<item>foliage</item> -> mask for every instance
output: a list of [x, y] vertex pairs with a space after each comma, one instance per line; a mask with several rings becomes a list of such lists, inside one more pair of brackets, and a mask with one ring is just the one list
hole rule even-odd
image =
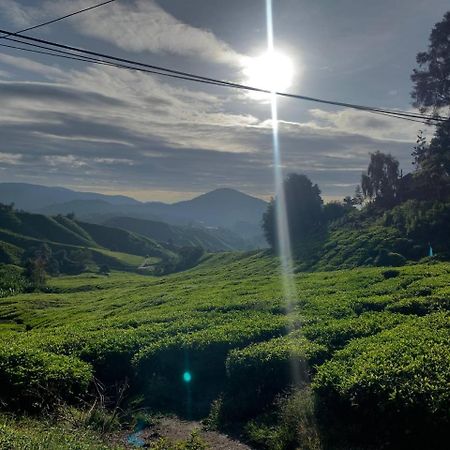
[[430, 109], [436, 114], [442, 107], [450, 106], [450, 11], [444, 15], [443, 20], [435, 25], [430, 35], [428, 51], [419, 53], [417, 57], [418, 68], [414, 70], [411, 78], [414, 84], [414, 88], [412, 95], [414, 102], [414, 106], [425, 112]]
[[22, 269], [19, 267], [11, 265], [0, 265], [0, 297], [5, 297], [17, 294], [18, 293], [26, 291], [30, 287], [29, 283], [22, 274]]
[[324, 220], [328, 223], [332, 222], [346, 215], [348, 211], [353, 207], [351, 206], [337, 202], [331, 202], [323, 205], [323, 212]]
[[58, 450], [62, 449], [69, 450], [116, 450], [123, 449], [123, 446], [107, 443], [105, 437], [98, 434], [91, 430], [80, 427], [76, 427], [69, 423], [56, 423], [48, 418], [48, 420], [27, 418], [16, 418], [0, 415], [0, 448], [6, 450]]
[[378, 151], [370, 154], [370, 162], [366, 173], [362, 175], [361, 182], [361, 186], [364, 197], [374, 201], [379, 205], [383, 207], [390, 207], [394, 205], [398, 195], [399, 173], [399, 162], [392, 155], [382, 153]]
[[92, 374], [90, 366], [73, 357], [53, 354], [36, 348], [27, 349], [9, 340], [0, 349], [0, 400], [9, 407], [13, 406], [19, 409], [41, 408], [61, 399], [73, 400], [76, 395], [85, 393], [91, 380]]
[[228, 379], [228, 386], [225, 400], [230, 400], [224, 402], [222, 414], [227, 418], [240, 418], [258, 415], [267, 408], [278, 394], [291, 383], [293, 372], [298, 372], [298, 376], [305, 382], [310, 378], [310, 367], [325, 360], [326, 348], [322, 345], [311, 342], [295, 333], [284, 337], [274, 339], [257, 344], [251, 345], [243, 349], [235, 350], [230, 352], [226, 362]]
[[445, 313], [436, 313], [429, 316], [411, 320], [374, 336], [355, 340], [344, 349], [337, 353], [333, 359], [320, 367], [313, 383], [314, 388], [324, 402], [324, 408], [336, 418], [345, 416], [361, 425], [361, 432], [368, 433], [369, 428], [386, 440], [386, 435], [401, 441], [403, 445], [419, 437], [413, 430], [418, 429], [427, 430], [424, 444], [432, 446], [433, 439], [438, 439], [450, 420], [448, 406], [450, 399], [448, 384], [450, 377], [450, 316]]
[[14, 210], [13, 205], [0, 205], [0, 263], [25, 265], [38, 259], [43, 260], [45, 266], [44, 270], [51, 275], [62, 273], [75, 275], [86, 270], [96, 270], [96, 265], [108, 265], [111, 269], [128, 270], [135, 270], [142, 262], [144, 255], [153, 264], [163, 258], [168, 259], [175, 258], [176, 254], [145, 237], [123, 230], [80, 222], [76, 221], [74, 217], [65, 217], [60, 215], [53, 217], [27, 213]]
[[309, 387], [301, 389], [297, 389], [282, 396], [275, 403], [275, 411], [270, 414], [265, 415], [248, 423], [245, 430], [249, 440], [259, 448], [270, 450], [280, 450], [298, 448], [306, 450], [321, 450], [322, 448], [320, 433], [316, 417], [316, 408], [314, 395]]
[[[416, 322], [418, 314], [425, 321], [432, 321], [435, 313], [449, 309], [449, 268], [447, 263], [420, 264], [396, 268], [396, 276], [387, 276], [384, 268], [367, 268], [294, 275], [298, 294], [290, 313], [286, 316], [276, 258], [261, 252], [242, 254], [232, 253], [208, 256], [201, 264], [188, 271], [161, 277], [113, 272], [107, 277], [92, 273], [48, 279], [47, 292], [38, 292], [0, 299], [0, 317], [2, 400], [12, 407], [29, 408], [59, 404], [61, 400], [70, 402], [89, 391], [88, 385], [93, 375], [111, 392], [127, 378], [130, 386], [126, 400], [136, 407], [162, 411], [176, 412], [182, 416], [200, 417], [205, 415], [216, 398], [215, 423], [221, 426], [231, 421], [252, 419], [264, 412], [283, 411], [283, 406], [273, 406], [272, 402], [291, 389], [290, 369], [292, 360], [302, 376], [301, 383], [308, 385], [310, 377], [344, 351], [359, 342]], [[287, 407], [287, 416], [275, 415], [273, 421], [260, 426], [291, 442], [301, 439], [281, 430], [283, 421], [290, 424], [303, 420], [301, 411], [295, 416], [295, 407]], [[389, 337], [392, 346], [401, 345], [401, 331]], [[182, 379], [186, 369], [192, 374], [188, 385]], [[406, 379], [398, 378], [397, 389], [405, 389]], [[315, 416], [316, 410], [308, 400], [305, 409]], [[298, 405], [300, 400], [288, 395], [286, 402]], [[440, 364], [435, 366], [435, 377], [443, 376]], [[356, 419], [350, 419], [347, 424], [357, 424]], [[430, 374], [417, 374], [423, 380]], [[306, 424], [311, 415], [305, 412]], [[384, 352], [377, 361], [383, 361]], [[438, 352], [436, 358], [444, 356]]]
[[381, 222], [384, 226], [393, 227], [397, 229], [407, 238], [426, 245], [431, 244], [435, 252], [444, 256], [450, 254], [450, 250], [448, 236], [448, 224], [450, 220], [450, 203], [438, 202], [422, 202], [410, 200], [385, 213]]
[[[322, 200], [320, 195], [320, 191], [317, 185], [313, 185], [309, 178], [304, 175], [294, 174], [289, 174], [284, 182], [284, 193], [288, 226], [291, 239], [294, 243], [307, 240], [312, 232], [316, 231], [318, 227], [322, 225], [323, 220], [322, 205]], [[279, 199], [275, 199], [270, 202], [266, 211], [263, 217], [263, 229], [267, 240], [272, 248], [276, 248], [277, 236], [276, 210]]]
[[177, 249], [177, 255], [168, 258], [164, 258], [156, 265], [154, 269], [154, 273], [158, 275], [162, 275], [170, 273], [177, 272], [191, 268], [195, 266], [199, 262], [204, 253], [203, 247], [197, 246], [193, 247], [185, 246]]

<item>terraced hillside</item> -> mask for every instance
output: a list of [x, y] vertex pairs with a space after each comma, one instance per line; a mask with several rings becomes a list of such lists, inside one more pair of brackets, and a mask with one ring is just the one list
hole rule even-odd
[[[110, 395], [127, 379], [123, 409], [129, 408], [176, 413], [183, 417], [208, 417], [213, 426], [223, 428], [238, 426], [246, 440], [260, 448], [365, 448], [410, 443], [410, 448], [435, 448], [446, 435], [449, 423], [450, 335], [450, 263], [409, 265], [399, 268], [368, 268], [295, 275], [298, 296], [292, 311], [287, 317], [275, 259], [262, 253], [230, 254], [209, 256], [200, 266], [185, 272], [157, 278], [127, 273], [115, 273], [108, 277], [91, 274], [51, 279], [51, 293], [23, 294], [0, 299], [1, 344], [0, 353], [0, 396], [4, 409], [35, 411], [64, 402], [84, 408], [81, 398], [88, 402], [95, 398], [95, 387], [100, 381]], [[3, 428], [10, 439], [20, 439], [20, 425], [8, 423]], [[298, 385], [291, 391], [294, 369]]]
[[152, 257], [156, 260], [173, 257], [173, 253], [156, 242], [144, 236], [124, 230], [111, 227], [95, 225], [77, 221], [74, 217], [58, 215], [53, 217], [16, 211], [5, 205], [1, 205], [0, 212], [0, 263], [13, 264], [20, 264], [22, 257], [27, 250], [45, 243], [53, 251], [64, 251], [69, 252], [78, 249], [87, 249], [91, 252], [93, 261], [98, 265], [107, 264], [111, 267], [120, 270], [134, 270], [142, 263], [145, 257]]

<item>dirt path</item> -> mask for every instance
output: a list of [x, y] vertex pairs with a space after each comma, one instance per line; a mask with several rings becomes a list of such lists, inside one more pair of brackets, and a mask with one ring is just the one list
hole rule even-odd
[[252, 450], [248, 446], [224, 434], [213, 431], [205, 431], [200, 422], [192, 421], [187, 421], [181, 420], [175, 417], [163, 417], [153, 426], [144, 430], [139, 434], [139, 438], [146, 444], [140, 448], [145, 448], [148, 444], [161, 438], [166, 438], [173, 442], [184, 440], [188, 439], [194, 430], [198, 430], [199, 435], [208, 445], [211, 450]]

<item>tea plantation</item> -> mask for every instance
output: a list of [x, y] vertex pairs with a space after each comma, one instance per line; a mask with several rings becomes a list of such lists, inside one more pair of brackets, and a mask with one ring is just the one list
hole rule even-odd
[[[287, 315], [276, 259], [264, 253], [218, 254], [206, 257], [198, 267], [162, 278], [114, 271], [110, 276], [87, 274], [50, 278], [46, 291], [0, 297], [0, 405], [0, 448], [122, 448], [124, 441], [111, 440], [90, 422], [67, 422], [67, 411], [92, 418], [92, 411], [102, 405], [116, 429], [132, 427], [135, 411], [173, 413], [186, 418], [207, 418], [208, 426], [240, 433], [241, 438], [258, 448], [346, 449], [355, 448], [445, 448], [450, 419], [450, 263], [411, 264], [398, 268], [369, 268], [296, 274], [297, 300]], [[73, 436], [75, 426], [80, 439], [63, 447], [58, 442], [62, 435]], [[51, 428], [43, 427], [42, 420], [51, 421]]]

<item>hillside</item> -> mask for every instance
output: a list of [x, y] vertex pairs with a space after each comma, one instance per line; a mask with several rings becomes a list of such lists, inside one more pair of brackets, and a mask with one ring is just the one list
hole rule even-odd
[[[0, 349], [0, 399], [10, 407], [33, 408], [33, 404], [52, 405], [56, 398], [72, 403], [80, 396], [86, 396], [94, 376], [106, 386], [118, 386], [127, 378], [128, 386], [118, 419], [128, 428], [127, 407], [175, 413], [185, 417], [205, 417], [214, 406], [209, 420], [218, 428], [240, 427], [244, 437], [253, 447], [266, 449], [297, 448], [305, 441], [312, 450], [332, 441], [336, 448], [384, 448], [387, 442], [394, 448], [440, 448], [435, 445], [448, 431], [449, 329], [450, 267], [448, 263], [413, 265], [395, 269], [371, 268], [295, 275], [297, 293], [293, 311], [286, 316], [276, 259], [261, 253], [212, 255], [195, 269], [179, 274], [156, 278], [120, 273], [105, 277], [90, 274], [51, 280], [51, 293], [36, 293], [0, 299], [1, 339], [7, 344]], [[0, 416], [0, 430], [12, 439], [24, 439], [30, 429]], [[60, 435], [85, 434], [81, 424], [60, 422], [53, 425]], [[291, 384], [293, 367], [297, 367], [302, 384], [288, 395], [276, 397]], [[36, 427], [32, 443], [44, 438]], [[116, 448], [124, 448], [123, 437], [114, 440]], [[183, 381], [186, 371], [189, 375], [189, 384]], [[94, 449], [98, 437], [90, 437]]]
[[242, 250], [246, 249], [248, 244], [242, 239], [231, 231], [221, 228], [204, 228], [172, 225], [162, 222], [126, 217], [116, 217], [105, 221], [104, 225], [123, 229], [140, 234], [160, 243], [174, 245], [179, 247], [184, 246], [199, 246], [210, 252], [237, 250]]
[[141, 263], [136, 264], [137, 258], [142, 262], [146, 256], [160, 259], [173, 256], [171, 252], [149, 238], [123, 230], [109, 227], [85, 223], [63, 216], [50, 217], [38, 214], [14, 211], [7, 207], [0, 207], [0, 262], [11, 264], [19, 264], [23, 255], [33, 248], [37, 248], [44, 243], [54, 252], [73, 252], [78, 249], [89, 249], [96, 264], [107, 264], [114, 268], [125, 270], [134, 269]]
[[20, 183], [0, 183], [0, 202], [6, 204], [15, 203], [16, 208], [46, 215], [68, 214], [73, 213], [81, 220], [92, 222], [100, 224], [115, 217], [127, 217], [146, 220], [165, 222], [174, 225], [179, 225], [197, 228], [219, 228], [233, 232], [237, 236], [227, 238], [223, 232], [216, 233], [215, 239], [219, 238], [229, 242], [221, 250], [228, 248], [233, 240], [246, 240], [245, 244], [232, 245], [232, 249], [256, 248], [264, 245], [261, 229], [261, 222], [263, 213], [268, 205], [262, 200], [232, 189], [218, 189], [199, 196], [191, 200], [168, 204], [160, 202], [142, 202], [123, 196], [109, 196], [101, 194], [78, 192], [62, 188], [39, 186]]

